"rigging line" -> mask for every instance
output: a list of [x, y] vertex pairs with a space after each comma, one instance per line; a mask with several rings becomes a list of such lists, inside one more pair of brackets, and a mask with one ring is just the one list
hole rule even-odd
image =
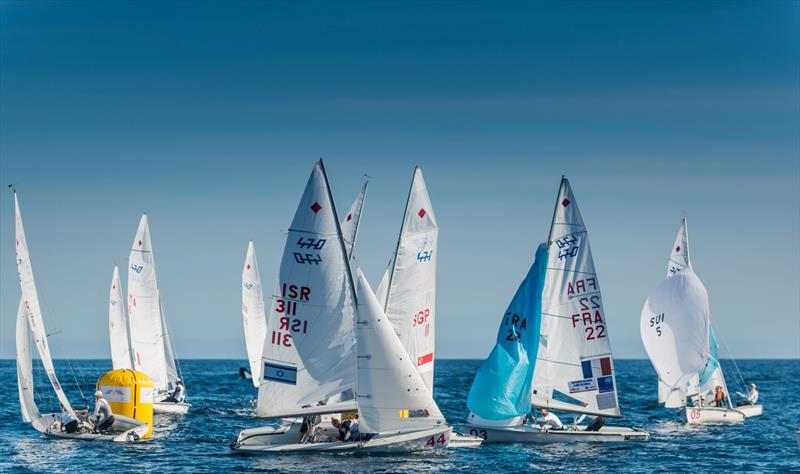
[[[715, 333], [719, 338], [722, 342], [725, 347], [725, 349], [729, 356], [733, 364], [738, 377], [738, 382], [740, 383], [743, 390], [747, 392], [747, 386], [742, 373], [739, 368], [733, 355], [726, 341], [720, 332], [716, 331]], [[720, 371], [721, 369], [721, 360], [720, 362]]]
[[87, 407], [88, 409], [88, 402], [81, 388], [81, 384], [80, 383], [75, 375], [75, 370], [74, 372], [72, 361], [68, 360], [68, 364], [72, 375], [77, 387], [82, 400]]

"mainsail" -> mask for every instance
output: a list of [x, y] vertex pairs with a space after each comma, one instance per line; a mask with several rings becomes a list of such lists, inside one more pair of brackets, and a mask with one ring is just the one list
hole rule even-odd
[[379, 303], [361, 271], [357, 270], [357, 292], [359, 299], [356, 330], [357, 350], [357, 386], [360, 429], [362, 432], [377, 433], [404, 432], [434, 428], [445, 424], [445, 419], [434, 400], [430, 391], [387, 320]]
[[357, 238], [361, 215], [362, 213], [368, 186], [368, 182], [365, 182], [356, 198], [352, 204], [347, 214], [342, 218], [341, 227], [343, 238], [347, 252], [348, 258], [352, 260], [354, 255], [354, 249]]
[[354, 331], [355, 295], [346, 251], [322, 161], [315, 164], [289, 230], [280, 268], [280, 274], [267, 322], [267, 331], [262, 358], [263, 367], [256, 414], [262, 417], [280, 417], [312, 412], [356, 409], [355, 399], [319, 407], [333, 397], [355, 389], [355, 340]]
[[262, 366], [261, 359], [267, 328], [265, 309], [261, 282], [254, 245], [250, 240], [248, 247], [242, 275], [242, 312], [246, 347], [253, 383], [258, 388], [261, 378]]
[[549, 248], [547, 269], [542, 296], [542, 319], [538, 353], [532, 386], [532, 405], [586, 414], [620, 417], [614, 367], [602, 297], [589, 243], [588, 234], [567, 178], [562, 178], [551, 225], [548, 243]]
[[109, 298], [109, 330], [112, 365], [114, 369], [132, 369], [132, 359], [129, 341], [128, 322], [125, 315], [124, 302], [120, 282], [118, 267], [115, 264], [113, 272]]
[[438, 227], [421, 168], [415, 167], [396, 250], [390, 267], [386, 276], [386, 284], [379, 285], [378, 292], [384, 299], [382, 303], [386, 314], [406, 351], [412, 359], [427, 387], [432, 390], [433, 384], [435, 339], [437, 246], [438, 242]]
[[650, 294], [642, 309], [640, 325], [641, 337], [648, 355], [662, 382], [672, 389], [685, 386], [705, 366], [709, 349], [709, 335], [710, 315], [706, 289], [689, 266], [659, 284]]
[[35, 342], [36, 347], [48, 378], [62, 406], [70, 413], [74, 413], [72, 407], [57, 378], [50, 353], [39, 302], [38, 294], [35, 282], [26, 239], [16, 192], [14, 192], [15, 212], [16, 253], [19, 278], [22, 296], [21, 303], [31, 334]]
[[167, 361], [167, 352], [171, 348], [163, 319], [147, 215], [141, 218], [132, 246], [129, 257], [128, 282], [128, 315], [130, 327], [130, 340], [133, 357], [134, 369], [148, 374], [152, 380], [157, 394], [173, 390], [177, 376], [174, 360]]

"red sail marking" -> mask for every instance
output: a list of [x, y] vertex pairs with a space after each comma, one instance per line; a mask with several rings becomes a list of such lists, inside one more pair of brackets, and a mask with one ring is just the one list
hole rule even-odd
[[433, 361], [433, 352], [426, 354], [419, 357], [417, 363], [418, 367], [428, 363]]
[[426, 211], [423, 209], [425, 208], [421, 208], [418, 213], [418, 215], [421, 219], [422, 218], [426, 215]]

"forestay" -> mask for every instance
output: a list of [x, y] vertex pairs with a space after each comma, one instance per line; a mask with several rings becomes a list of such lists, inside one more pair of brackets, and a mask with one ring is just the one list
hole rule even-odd
[[265, 309], [261, 282], [254, 245], [250, 240], [242, 273], [242, 311], [246, 348], [254, 386], [258, 387], [261, 379], [262, 367], [261, 359], [267, 328]]
[[400, 340], [429, 389], [433, 387], [435, 337], [436, 301], [436, 283], [438, 228], [435, 216], [421, 169], [416, 167], [414, 172], [397, 246], [387, 281], [383, 308]]
[[120, 282], [118, 267], [115, 265], [113, 270], [112, 281], [110, 289], [109, 302], [109, 330], [112, 365], [115, 370], [120, 369], [132, 369], [132, 359], [129, 341], [128, 324], [125, 314], [124, 303]]
[[23, 225], [16, 191], [14, 195], [15, 209], [16, 252], [18, 272], [22, 296], [22, 307], [32, 336], [49, 381], [53, 388], [61, 405], [70, 413], [74, 413], [72, 407], [57, 378], [49, 349], [47, 338], [40, 307], [39, 300]]
[[357, 239], [358, 231], [368, 186], [368, 182], [365, 182], [356, 198], [352, 204], [348, 212], [343, 218], [341, 224], [341, 228], [343, 239], [347, 253], [349, 259], [353, 260], [355, 244]]
[[16, 356], [17, 372], [18, 390], [21, 412], [24, 421], [28, 423], [35, 419], [39, 418], [40, 414], [35, 401], [33, 372], [32, 367], [32, 354], [30, 344], [31, 334], [22, 300], [20, 300], [16, 323]]
[[573, 412], [616, 417], [620, 416], [614, 367], [602, 297], [589, 243], [587, 232], [568, 180], [562, 177], [550, 231], [547, 269], [542, 297], [542, 317], [540, 342], [533, 382], [532, 405]]
[[538, 349], [541, 319], [541, 297], [548, 258], [548, 246], [542, 243], [537, 250], [535, 260], [527, 275], [518, 288], [511, 302], [502, 317], [496, 344], [488, 357], [479, 368], [469, 392], [467, 404], [472, 413], [485, 420], [497, 421], [526, 415], [530, 411], [531, 393], [531, 381], [534, 373]]
[[357, 292], [359, 296], [358, 319], [356, 331], [357, 349], [357, 386], [360, 432], [383, 433], [406, 432], [428, 429], [444, 425], [445, 421], [427, 386], [390, 325], [362, 272], [357, 270]]
[[660, 379], [671, 388], [684, 386], [704, 367], [709, 350], [709, 324], [710, 318], [707, 291], [695, 273], [688, 267], [660, 283], [651, 293], [645, 303], [641, 313], [640, 330], [643, 343], [650, 359]]
[[[282, 417], [318, 410], [316, 405], [353, 388], [355, 384], [354, 323], [355, 303], [346, 252], [321, 160], [314, 167], [290, 227], [280, 269], [280, 274], [267, 323], [267, 333], [264, 344], [262, 382], [259, 389], [257, 415], [264, 417]], [[342, 410], [355, 409], [355, 400], [337, 405]], [[329, 403], [326, 409], [334, 409]]]
[[145, 213], [140, 221], [129, 256], [128, 283], [128, 315], [130, 326], [130, 339], [133, 356], [134, 369], [148, 374], [153, 382], [155, 391], [161, 393], [168, 391], [174, 386], [174, 381], [169, 378], [166, 356], [165, 337], [153, 254], [147, 215]]

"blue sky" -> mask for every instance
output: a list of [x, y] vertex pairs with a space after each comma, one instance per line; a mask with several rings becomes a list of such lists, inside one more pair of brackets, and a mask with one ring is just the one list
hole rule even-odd
[[[714, 323], [724, 347], [739, 357], [800, 357], [800, 7], [797, 2], [475, 2], [325, 3], [235, 2], [128, 3], [4, 2], [0, 5], [0, 181], [17, 184], [46, 321], [55, 357], [108, 357], [107, 300], [113, 262], [124, 264], [141, 212], [149, 215], [162, 296], [179, 357], [245, 358], [240, 309], [240, 275], [248, 238], [255, 241], [265, 287], [273, 288], [286, 231], [314, 161], [324, 157], [339, 208], [348, 208], [367, 172], [372, 178], [357, 249], [360, 264], [375, 285], [393, 249], [414, 164], [422, 165], [440, 225], [437, 348], [440, 357], [484, 357], [491, 350], [499, 318], [532, 260], [537, 243], [546, 238], [560, 175], [569, 176], [587, 225], [603, 292], [612, 346], [617, 357], [644, 357], [638, 321], [643, 301], [664, 276], [667, 256], [682, 216], [688, 216], [693, 264], [710, 292]], [[0, 194], [0, 357], [13, 357], [14, 321], [19, 294], [14, 258], [11, 192]]]

